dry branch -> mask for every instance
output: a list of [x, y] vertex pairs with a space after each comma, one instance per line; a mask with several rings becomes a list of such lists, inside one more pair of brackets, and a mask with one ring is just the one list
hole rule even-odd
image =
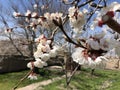
[[120, 24], [110, 16], [108, 15], [104, 15], [103, 17], [102, 15], [102, 20], [104, 23], [104, 24], [108, 25], [111, 29], [119, 33], [120, 35]]

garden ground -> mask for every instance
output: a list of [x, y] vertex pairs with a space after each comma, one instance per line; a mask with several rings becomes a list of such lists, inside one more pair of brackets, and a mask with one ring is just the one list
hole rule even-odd
[[[68, 88], [68, 90], [100, 90], [120, 90], [120, 69], [116, 69], [114, 66], [116, 62], [115, 60], [111, 60], [107, 65], [106, 70], [95, 70], [94, 76], [93, 74], [92, 77], [90, 73], [91, 69], [82, 69], [82, 71], [78, 71], [76, 75], [73, 77], [71, 82]], [[64, 90], [66, 89], [66, 85], [64, 76], [62, 72], [58, 71], [45, 71], [44, 75], [39, 77], [37, 81], [31, 81], [27, 79], [23, 81], [23, 82], [18, 88], [18, 90], [50, 90]], [[0, 75], [0, 90], [11, 90], [15, 85], [28, 71], [25, 71], [21, 72], [11, 73]], [[20, 88], [21, 87], [23, 88]]]

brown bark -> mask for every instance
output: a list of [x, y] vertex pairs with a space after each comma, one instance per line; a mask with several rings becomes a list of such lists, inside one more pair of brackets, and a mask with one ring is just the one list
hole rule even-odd
[[104, 15], [103, 17], [102, 15], [102, 20], [104, 23], [105, 24], [106, 24], [113, 30], [119, 33], [120, 35], [120, 24], [110, 16], [108, 15]]
[[71, 67], [72, 69], [71, 64], [71, 60], [70, 53], [66, 52], [64, 57], [65, 65], [65, 69], [66, 71], [70, 71], [71, 73]]

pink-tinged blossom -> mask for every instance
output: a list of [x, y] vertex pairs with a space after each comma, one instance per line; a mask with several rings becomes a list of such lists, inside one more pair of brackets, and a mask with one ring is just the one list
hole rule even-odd
[[116, 10], [120, 9], [120, 3], [116, 2], [112, 2], [111, 4], [106, 7], [102, 8], [99, 14], [102, 16], [103, 15], [108, 14], [106, 13], [111, 12], [112, 15]]
[[79, 9], [74, 7], [70, 7], [68, 11], [69, 13], [68, 17], [69, 16], [70, 23], [73, 28], [75, 28], [72, 30], [76, 33], [81, 33], [82, 26], [85, 24], [85, 13], [84, 13], [80, 11], [79, 10]]
[[10, 28], [6, 28], [8, 29], [5, 29], [5, 34], [12, 34], [13, 32], [14, 31]]
[[[104, 15], [108, 15], [112, 17], [113, 17], [117, 16], [115, 15], [115, 11], [120, 9], [120, 3], [116, 2], [112, 2], [111, 4], [106, 7], [104, 7], [100, 10], [102, 11], [97, 12], [99, 11], [96, 11], [97, 17], [98, 18], [100, 18]], [[93, 29], [98, 25], [100, 27], [102, 27], [104, 23], [101, 19], [98, 20], [97, 18], [94, 22], [93, 20], [93, 23], [91, 27]], [[95, 24], [98, 23], [97, 25]], [[96, 17], [95, 16], [95, 18], [96, 18]], [[96, 21], [97, 21], [97, 22], [96, 23]]]
[[81, 65], [85, 65], [88, 64], [88, 59], [87, 61], [88, 57], [84, 57], [83, 53], [84, 55], [83, 51], [85, 50], [82, 48], [75, 48], [75, 50], [72, 54], [73, 61]]
[[99, 26], [102, 27], [103, 23], [101, 23], [101, 17], [99, 16], [97, 16], [93, 21], [91, 25], [90, 24], [90, 29], [93, 30], [97, 27], [95, 26]]
[[38, 60], [37, 58], [35, 62], [34, 61], [34, 66], [39, 68], [43, 68], [44, 65], [43, 64], [41, 59]]
[[53, 49], [52, 50], [51, 49], [49, 53], [50, 57], [56, 57], [57, 55], [56, 51], [57, 50]]
[[27, 65], [27, 67], [31, 69], [31, 71], [34, 67], [34, 63], [33, 62], [29, 62]]
[[28, 77], [28, 79], [33, 80], [37, 80], [38, 79], [36, 75], [36, 74], [31, 73]]
[[115, 13], [114, 15], [114, 11], [109, 11], [105, 14], [110, 16], [113, 17], [114, 17]]
[[61, 13], [55, 12], [57, 13], [47, 13], [49, 12], [45, 13], [43, 18], [38, 19], [38, 23], [44, 28], [49, 29], [47, 30], [51, 29], [49, 30], [54, 30], [56, 27], [54, 23], [53, 24], [53, 19], [57, 21], [59, 21], [59, 18], [62, 18], [63, 14]]
[[99, 50], [100, 48], [100, 47], [99, 43], [97, 39], [92, 37], [93, 38], [88, 38], [90, 39], [86, 40], [87, 47], [90, 49]]
[[99, 22], [98, 20], [98, 26], [102, 27], [104, 23], [101, 19]]
[[31, 17], [35, 18], [38, 17], [38, 13], [37, 12], [33, 12], [31, 16]]
[[[46, 60], [47, 62], [50, 58], [51, 57], [56, 57], [57, 53], [58, 50], [59, 52], [60, 48], [56, 46], [53, 46], [53, 47], [52, 51], [50, 47], [51, 40], [47, 40], [47, 39], [44, 35], [40, 35], [37, 39], [36, 42], [40, 43], [38, 44], [36, 52], [35, 51], [34, 56], [36, 61], [34, 62], [34, 66], [39, 68], [43, 68], [45, 66], [47, 66]], [[30, 68], [30, 65], [29, 66]]]
[[119, 9], [120, 9], [120, 3], [116, 2], [113, 2], [109, 5], [111, 6], [108, 6], [109, 9], [113, 11], [115, 11]]
[[17, 17], [22, 15], [19, 13], [21, 12], [13, 12], [13, 16]]
[[30, 27], [34, 27], [36, 24], [33, 22], [31, 22], [30, 25]]
[[73, 61], [85, 67], [92, 68], [92, 69], [99, 68], [105, 68], [105, 62], [109, 60], [105, 57], [103, 56], [97, 56], [95, 55], [96, 53], [90, 55], [87, 51], [88, 50], [86, 50], [82, 48], [76, 48], [74, 52], [72, 54]]
[[47, 53], [45, 53], [41, 55], [40, 58], [44, 61], [48, 61], [49, 60], [51, 56]]
[[38, 49], [35, 53], [34, 51], [34, 56], [35, 58], [39, 58], [43, 53], [41, 49]]
[[53, 50], [52, 48], [49, 53], [50, 57], [56, 57], [59, 51], [60, 53], [62, 51], [60, 47], [58, 46], [53, 46]]
[[25, 13], [25, 16], [30, 16], [31, 15], [31, 11], [30, 10], [26, 10], [28, 11]]
[[102, 38], [101, 40], [100, 38], [100, 47], [101, 49], [106, 51], [110, 50], [109, 44], [110, 40], [106, 38]]

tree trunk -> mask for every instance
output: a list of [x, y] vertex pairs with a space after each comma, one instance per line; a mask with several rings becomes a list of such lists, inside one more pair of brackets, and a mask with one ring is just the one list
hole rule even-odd
[[77, 64], [73, 61], [70, 53], [69, 52], [65, 52], [64, 60], [65, 62], [65, 69], [69, 72], [71, 72], [75, 69], [78, 64]]

